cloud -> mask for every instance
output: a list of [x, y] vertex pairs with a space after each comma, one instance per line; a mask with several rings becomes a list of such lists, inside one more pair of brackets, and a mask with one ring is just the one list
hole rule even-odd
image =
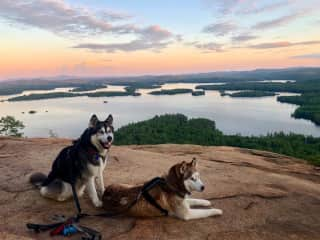
[[240, 34], [242, 35], [233, 36], [232, 39], [233, 42], [246, 42], [257, 38], [257, 36], [249, 34]]
[[263, 7], [259, 7], [253, 6], [255, 7], [250, 6], [246, 8], [242, 9], [236, 12], [239, 14], [257, 14], [265, 12], [274, 11], [278, 9], [283, 7], [287, 7], [289, 3], [289, 1], [283, 1], [281, 2], [275, 3], [262, 6]]
[[[202, 1], [206, 6], [208, 8], [213, 9], [216, 13], [225, 15], [226, 14], [234, 13], [235, 14], [258, 14], [260, 13], [274, 11], [284, 7], [292, 6], [293, 4], [300, 3], [300, 1], [298, 0], [282, 0], [279, 2], [272, 3], [272, 1], [266, 1], [246, 0], [202, 0]], [[263, 4], [265, 3], [263, 2], [267, 3], [269, 4]], [[306, 5], [305, 3], [302, 4]]]
[[207, 43], [201, 43], [197, 41], [189, 43], [188, 44], [188, 45], [193, 46], [199, 49], [204, 50], [202, 51], [206, 53], [209, 52], [222, 52], [224, 51], [223, 46], [224, 46], [223, 44], [211, 42]]
[[313, 53], [309, 54], [307, 54], [301, 55], [293, 56], [290, 58], [303, 59], [320, 59], [320, 53]]
[[95, 51], [113, 52], [120, 51], [128, 51], [128, 52], [140, 50], [146, 50], [150, 49], [155, 51], [159, 51], [160, 49], [164, 48], [172, 42], [173, 34], [157, 25], [155, 25], [140, 30], [141, 34], [139, 38], [126, 43], [108, 43], [104, 44], [98, 43], [87, 43], [79, 44], [72, 47], [77, 48], [87, 49]]
[[206, 6], [212, 8], [219, 13], [226, 14], [228, 14], [233, 11], [232, 10], [238, 6], [238, 4], [247, 2], [252, 0], [203, 0]]
[[[99, 18], [92, 13], [89, 9], [72, 7], [61, 0], [24, 0], [20, 1], [2, 0], [0, 2], [0, 16], [10, 22], [40, 28], [59, 34], [91, 34], [111, 32], [119, 32], [124, 31], [129, 32], [130, 28], [127, 26], [114, 26], [110, 23]], [[110, 18], [113, 18], [115, 13], [111, 13]]]
[[130, 42], [126, 43], [117, 43], [109, 44], [89, 43], [79, 44], [75, 46], [72, 47], [74, 48], [78, 48], [87, 49], [95, 51], [113, 52], [120, 51], [124, 51], [128, 52], [142, 50], [146, 50], [150, 49], [156, 51], [157, 51], [167, 46], [170, 42], [155, 42], [157, 43], [150, 42], [146, 42], [141, 39], [137, 39], [139, 40], [134, 40]]
[[133, 16], [126, 13], [119, 12], [115, 12], [111, 10], [102, 10], [104, 11], [99, 11], [99, 15], [102, 16], [100, 17], [108, 21], [121, 21], [128, 20], [133, 18]]
[[[62, 36], [85, 36], [113, 34], [118, 35], [132, 35], [135, 39], [126, 44], [110, 44], [109, 48], [105, 43], [101, 49], [110, 49], [110, 51], [130, 49], [140, 50], [152, 48], [152, 44], [156, 50], [166, 46], [172, 41], [177, 40], [181, 37], [175, 35], [157, 25], [153, 25], [148, 27], [140, 27], [134, 24], [114, 24], [120, 20], [127, 20], [131, 17], [122, 13], [113, 12], [109, 10], [101, 12], [94, 12], [87, 8], [74, 7], [66, 3], [62, 0], [22, 0], [20, 1], [0, 0], [0, 17], [11, 23], [26, 26], [30, 26], [46, 30]], [[99, 44], [80, 44], [75, 47], [82, 48], [86, 46], [98, 50]]]
[[[150, 40], [157, 41], [167, 39], [173, 36], [173, 34], [167, 30], [162, 28], [158, 25], [154, 25], [140, 30], [140, 32], [143, 36], [148, 38]], [[179, 38], [180, 38], [180, 36], [176, 36]]]
[[297, 19], [302, 16], [306, 15], [309, 11], [305, 10], [307, 11], [303, 11], [295, 13], [281, 17], [272, 20], [264, 21], [260, 22], [253, 26], [253, 29], [258, 30], [264, 30], [285, 25]]
[[252, 45], [248, 45], [247, 48], [259, 49], [263, 49], [278, 48], [289, 47], [303, 45], [315, 45], [320, 44], [320, 41], [312, 41], [294, 42], [289, 42], [283, 41], [285, 42], [271, 42], [258, 44]]
[[208, 25], [209, 26], [204, 27], [203, 32], [206, 33], [212, 33], [216, 35], [217, 36], [223, 36], [228, 34], [236, 30], [238, 27], [235, 23], [228, 21], [224, 21], [226, 22], [222, 22]]

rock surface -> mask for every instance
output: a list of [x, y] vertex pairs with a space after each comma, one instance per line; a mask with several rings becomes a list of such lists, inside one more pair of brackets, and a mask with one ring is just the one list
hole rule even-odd
[[[202, 179], [206, 184], [206, 191], [195, 196], [202, 197], [210, 200], [215, 207], [223, 209], [223, 216], [185, 222], [169, 217], [138, 219], [140, 218], [119, 217], [110, 219], [100, 218], [83, 219], [82, 224], [96, 229], [102, 232], [104, 239], [234, 239], [238, 240], [263, 239], [319, 239], [320, 233], [320, 171], [314, 167], [306, 164], [302, 161], [273, 153], [228, 147], [206, 147], [191, 145], [170, 145], [151, 146], [125, 146], [121, 147], [113, 146], [110, 153], [110, 160], [104, 176], [106, 185], [117, 182], [130, 184], [143, 182], [155, 176], [162, 175], [174, 163], [184, 160], [191, 160], [193, 156], [198, 158]], [[48, 172], [53, 160], [61, 148], [71, 143], [68, 139], [26, 139], [0, 138], [0, 239], [52, 239], [47, 232], [37, 235], [27, 230], [25, 226], [26, 222], [43, 223], [50, 223], [50, 216], [56, 214], [73, 215], [75, 211], [72, 201], [60, 203], [45, 199], [39, 196], [39, 192], [29, 184], [28, 179], [31, 173], [37, 171]], [[85, 212], [98, 212], [91, 204], [86, 194], [80, 201]], [[78, 235], [70, 239], [79, 239]]]

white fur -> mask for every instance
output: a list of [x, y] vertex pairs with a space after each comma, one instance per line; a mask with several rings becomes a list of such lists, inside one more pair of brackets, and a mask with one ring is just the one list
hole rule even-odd
[[[91, 136], [91, 143], [95, 146], [98, 151], [99, 155], [105, 159], [104, 161], [100, 156], [99, 161], [99, 165], [94, 165], [89, 162], [87, 166], [87, 171], [84, 172], [81, 179], [78, 179], [75, 187], [78, 196], [81, 197], [86, 189], [91, 200], [96, 207], [101, 207], [102, 203], [98, 196], [98, 195], [95, 183], [96, 177], [98, 180], [99, 190], [102, 197], [105, 188], [103, 172], [107, 164], [109, 147], [111, 147], [114, 137], [112, 123], [113, 119], [110, 114], [105, 122], [104, 126], [98, 129], [97, 133]], [[57, 189], [58, 192], [50, 191], [50, 186], [42, 187], [41, 186], [40, 193], [42, 196], [54, 199], [58, 201], [64, 201], [74, 196], [73, 195], [72, 188], [70, 184], [66, 182], [62, 182], [62, 187]], [[98, 121], [99, 121], [96, 115], [93, 115], [89, 122], [89, 128], [95, 127]]]
[[223, 213], [223, 211], [219, 209], [209, 208], [211, 209], [191, 209], [189, 204], [188, 201], [183, 201], [183, 203], [179, 209], [179, 210], [175, 212], [175, 216], [181, 219], [185, 220], [189, 220], [196, 219], [205, 218], [217, 215], [222, 215]]
[[[108, 146], [110, 147], [113, 141], [114, 135], [110, 127], [102, 127], [95, 135], [91, 136], [91, 141], [95, 146], [98, 150], [100, 154], [104, 154], [108, 149], [105, 149], [101, 144], [101, 143], [106, 144], [110, 145]], [[110, 140], [111, 138], [111, 142]]]
[[[181, 204], [176, 207], [174, 211], [174, 212], [170, 214], [184, 220], [188, 220], [204, 218], [217, 215], [222, 215], [223, 211], [219, 209], [210, 208], [208, 209], [194, 209], [190, 207], [197, 206], [209, 207], [211, 206], [211, 202], [207, 200], [203, 199], [196, 199], [185, 197], [181, 203]], [[200, 178], [200, 176], [199, 172], [194, 172], [191, 177], [184, 181], [184, 184], [186, 188], [190, 193], [193, 191], [197, 191], [199, 192], [204, 190], [204, 185]]]
[[[86, 187], [88, 191], [89, 196], [93, 203], [96, 207], [101, 207], [102, 203], [99, 199], [95, 184], [95, 178], [98, 178], [98, 183], [100, 194], [102, 195], [105, 189], [104, 179], [103, 174], [103, 172], [106, 166], [108, 158], [108, 149], [106, 149], [102, 146], [100, 142], [104, 143], [108, 143], [110, 147], [111, 145], [114, 137], [112, 132], [110, 128], [108, 126], [106, 130], [103, 126], [103, 128], [101, 128], [97, 134], [91, 137], [91, 141], [95, 146], [98, 150], [100, 155], [105, 157], [105, 161], [103, 161], [100, 157], [99, 162], [99, 166], [97, 166], [90, 164], [88, 166], [88, 172], [89, 170], [88, 176], [90, 176], [87, 183], [86, 182]], [[110, 136], [112, 138], [111, 143], [109, 140]]]
[[199, 172], [194, 172], [191, 177], [184, 181], [185, 188], [190, 192], [195, 191], [199, 191], [197, 192], [203, 191], [204, 185], [200, 178], [200, 176]]
[[176, 207], [174, 211], [174, 212], [170, 214], [172, 215], [179, 218], [179, 219], [188, 220], [196, 219], [205, 218], [217, 215], [222, 215], [223, 211], [219, 209], [210, 208], [208, 209], [195, 209], [190, 207], [197, 206], [209, 207], [211, 206], [211, 202], [207, 200], [203, 199], [197, 199], [185, 198], [181, 203], [181, 204]]
[[90, 198], [93, 204], [97, 207], [101, 207], [102, 203], [99, 199], [95, 183], [95, 179], [98, 178], [98, 184], [101, 196], [103, 193], [105, 188], [104, 181], [103, 172], [105, 168], [107, 163], [108, 158], [107, 155], [104, 162], [100, 157], [99, 162], [99, 166], [94, 166], [96, 165], [89, 164], [88, 168], [89, 174], [88, 173], [89, 176], [86, 184], [86, 188], [88, 192]]
[[90, 198], [91, 199], [93, 204], [94, 204], [94, 206], [98, 207], [102, 207], [102, 202], [98, 197], [97, 192], [95, 186], [95, 181], [94, 177], [91, 177], [88, 181], [86, 185], [87, 190]]
[[186, 198], [185, 201], [187, 201], [190, 207], [195, 206], [203, 206], [207, 207], [211, 206], [211, 202], [207, 200], [203, 199], [198, 199]]
[[[102, 207], [102, 203], [98, 196], [95, 184], [95, 179], [98, 178], [99, 188], [101, 195], [103, 194], [105, 188], [104, 183], [103, 172], [107, 164], [107, 155], [104, 162], [100, 157], [99, 161], [99, 165], [97, 166], [89, 163], [88, 168], [88, 172], [84, 174], [82, 181], [77, 182], [76, 186], [76, 190], [79, 197], [83, 195], [85, 190], [87, 190], [89, 196], [94, 206], [98, 207]], [[52, 194], [48, 188], [49, 187], [41, 187], [40, 192], [41, 196], [52, 198], [58, 201], [64, 201], [73, 197], [72, 188], [70, 184], [66, 182], [62, 182], [62, 186], [61, 193], [57, 195]]]
[[41, 187], [40, 190], [40, 194], [45, 197], [47, 196], [48, 192], [48, 191], [47, 187]]

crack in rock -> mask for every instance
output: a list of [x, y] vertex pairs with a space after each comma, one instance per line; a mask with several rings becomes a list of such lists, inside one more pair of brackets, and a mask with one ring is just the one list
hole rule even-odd
[[11, 190], [5, 187], [1, 187], [0, 185], [0, 191], [2, 191], [8, 193], [16, 193], [18, 194], [23, 193], [34, 190], [36, 189], [34, 187], [20, 190]]
[[0, 146], [0, 150], [8, 145], [6, 144], [7, 143], [3, 144]]
[[137, 220], [134, 220], [132, 224], [130, 225], [129, 229], [122, 232], [118, 234], [114, 235], [108, 238], [111, 239], [115, 239], [122, 236], [123, 235], [125, 235], [129, 233], [134, 230], [137, 224]]
[[2, 154], [1, 156], [0, 154], [0, 158], [6, 158], [17, 157], [17, 155], [13, 154]]
[[293, 176], [298, 178], [302, 178], [302, 179], [320, 183], [320, 175], [315, 173], [308, 172], [307, 174], [305, 173], [300, 172], [296, 171], [281, 170], [273, 169], [262, 166], [257, 165], [247, 162], [233, 162], [220, 160], [209, 158], [211, 159], [202, 159], [204, 160], [212, 162], [215, 162], [224, 164], [228, 164], [234, 166], [242, 167], [253, 168], [262, 171], [272, 173], [284, 174], [288, 176]]
[[248, 204], [246, 204], [248, 205], [244, 207], [244, 210], [248, 210], [252, 208], [256, 203], [257, 205], [257, 202], [252, 201]]
[[264, 199], [272, 200], [273, 199], [279, 199], [288, 197], [285, 195], [266, 195], [254, 193], [242, 193], [240, 194], [227, 195], [225, 196], [215, 197], [207, 198], [207, 200], [216, 200], [227, 199], [243, 197], [256, 197]]

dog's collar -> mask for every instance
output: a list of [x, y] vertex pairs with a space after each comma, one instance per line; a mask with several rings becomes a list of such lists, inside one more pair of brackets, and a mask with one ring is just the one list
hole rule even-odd
[[89, 160], [90, 158], [92, 162], [94, 165], [99, 165], [99, 161], [100, 157], [104, 162], [106, 157], [107, 156], [104, 156], [98, 153], [100, 152], [93, 146], [91, 146], [86, 149], [89, 156]]
[[166, 184], [164, 185], [164, 189], [170, 192], [172, 192], [179, 196], [179, 197], [184, 198], [185, 198], [186, 195], [191, 195], [191, 191], [190, 193], [183, 185], [183, 189], [179, 189], [179, 188], [174, 186], [167, 181], [167, 179], [165, 179]]

